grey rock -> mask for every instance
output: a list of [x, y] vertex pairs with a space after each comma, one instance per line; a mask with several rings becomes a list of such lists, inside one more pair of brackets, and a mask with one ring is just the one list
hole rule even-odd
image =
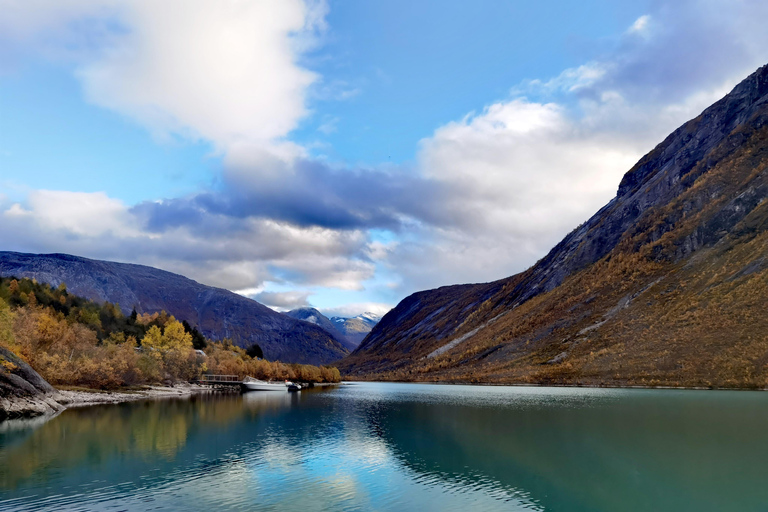
[[25, 362], [7, 349], [0, 347], [0, 420], [30, 417], [59, 412], [65, 408], [54, 399], [56, 390]]

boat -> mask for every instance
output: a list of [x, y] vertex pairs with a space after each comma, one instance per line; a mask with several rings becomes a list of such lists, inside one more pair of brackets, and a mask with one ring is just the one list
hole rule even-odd
[[250, 377], [246, 377], [242, 382], [242, 389], [245, 391], [280, 391], [285, 392], [289, 389], [285, 382], [272, 382], [260, 380]]
[[299, 391], [302, 389], [302, 385], [300, 384], [286, 381], [286, 385], [288, 389], [288, 391], [292, 392]]

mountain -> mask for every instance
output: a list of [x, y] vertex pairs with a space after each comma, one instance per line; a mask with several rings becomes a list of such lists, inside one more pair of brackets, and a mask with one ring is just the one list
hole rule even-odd
[[768, 66], [763, 66], [693, 120], [678, 128], [627, 172], [619, 184], [616, 197], [567, 236], [542, 259], [523, 273], [491, 283], [451, 286], [412, 294], [389, 312], [339, 368], [348, 376], [360, 378], [607, 385], [640, 385], [764, 387], [768, 384], [768, 195]]
[[358, 344], [351, 343], [347, 338], [344, 333], [337, 329], [333, 322], [324, 315], [317, 309], [309, 307], [302, 307], [284, 313], [293, 318], [314, 324], [320, 327], [341, 344], [349, 351], [355, 350]]
[[216, 340], [229, 338], [242, 348], [258, 342], [267, 359], [310, 364], [326, 364], [339, 359], [348, 353], [348, 349], [321, 328], [276, 312], [255, 301], [226, 290], [203, 285], [182, 276], [147, 266], [94, 260], [63, 254], [48, 254], [42, 255], [0, 252], [0, 276], [30, 277], [57, 287], [63, 281], [70, 292], [101, 303], [106, 302], [119, 303], [124, 314], [129, 314], [133, 307], [140, 313], [165, 310], [180, 320], [186, 320], [201, 331], [206, 337]]
[[365, 313], [351, 318], [339, 317], [328, 318], [315, 308], [307, 307], [303, 307], [289, 311], [285, 314], [291, 317], [318, 325], [329, 333], [343, 345], [351, 351], [355, 349], [376, 324], [380, 318], [372, 313]]
[[356, 349], [367, 335], [379, 321], [381, 317], [368, 312], [352, 317], [332, 317], [331, 321], [337, 330], [343, 334]]

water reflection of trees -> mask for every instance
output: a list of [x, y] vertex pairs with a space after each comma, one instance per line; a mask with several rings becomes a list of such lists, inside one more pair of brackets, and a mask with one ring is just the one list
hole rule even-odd
[[98, 406], [68, 410], [35, 429], [23, 439], [4, 447], [0, 447], [0, 488], [13, 489], [30, 477], [47, 479], [50, 472], [58, 472], [84, 465], [95, 468], [108, 461], [119, 460], [136, 460], [144, 462], [171, 461], [184, 449], [192, 435], [218, 435], [229, 425], [290, 406], [290, 398], [286, 392], [279, 397], [245, 398], [238, 396], [204, 395], [187, 400], [163, 400], [107, 406]]

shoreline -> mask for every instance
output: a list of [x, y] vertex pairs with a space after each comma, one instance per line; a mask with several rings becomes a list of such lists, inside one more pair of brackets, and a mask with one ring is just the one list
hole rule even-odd
[[[149, 385], [137, 389], [99, 390], [90, 390], [86, 388], [61, 389], [55, 388], [55, 392], [33, 396], [0, 397], [0, 409], [5, 410], [6, 416], [0, 420], [0, 425], [11, 420], [31, 420], [37, 418], [43, 418], [50, 419], [67, 409], [103, 405], [110, 405], [145, 400], [154, 400], [180, 398], [188, 398], [194, 395], [231, 393], [231, 390], [191, 383], [182, 382], [171, 386]], [[315, 383], [308, 389], [339, 385], [342, 383]]]
[[171, 386], [149, 385], [140, 389], [122, 390], [89, 390], [85, 388], [79, 389], [57, 389], [52, 398], [66, 408], [84, 407], [94, 405], [115, 404], [150, 399], [175, 398], [184, 398], [199, 394], [207, 393], [220, 392], [209, 387], [190, 383], [179, 383]]
[[613, 384], [582, 384], [548, 383], [502, 382], [474, 382], [457, 380], [447, 381], [411, 380], [386, 380], [364, 379], [346, 378], [341, 381], [352, 384], [369, 382], [411, 384], [421, 384], [444, 385], [448, 386], [457, 385], [496, 387], [532, 387], [565, 388], [608, 389], [677, 390], [704, 391], [768, 391], [768, 387], [732, 387], [710, 386], [682, 386], [629, 384], [625, 385]]
[[34, 395], [8, 396], [0, 397], [0, 410], [3, 414], [0, 418], [0, 425], [10, 420], [22, 419], [26, 420], [41, 417], [49, 418], [58, 415], [66, 409], [84, 407], [95, 405], [111, 405], [135, 401], [146, 400], [176, 398], [186, 398], [198, 394], [218, 392], [206, 386], [188, 383], [180, 383], [172, 386], [148, 386], [138, 389], [109, 391], [105, 390], [71, 389], [56, 389], [52, 392]]

